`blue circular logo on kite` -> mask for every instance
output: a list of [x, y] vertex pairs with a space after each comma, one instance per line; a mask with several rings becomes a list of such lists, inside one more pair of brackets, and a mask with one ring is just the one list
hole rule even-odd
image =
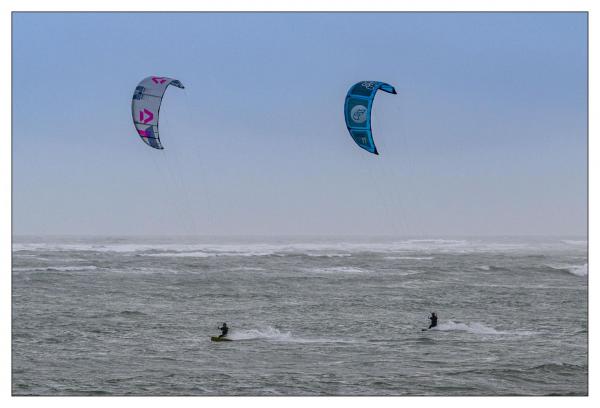
[[365, 106], [361, 105], [355, 105], [351, 110], [350, 115], [353, 121], [357, 123], [362, 123], [366, 121], [367, 117], [366, 115], [367, 109]]

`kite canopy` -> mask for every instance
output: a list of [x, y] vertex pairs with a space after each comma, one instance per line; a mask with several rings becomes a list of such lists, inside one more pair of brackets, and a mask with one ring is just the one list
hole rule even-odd
[[182, 89], [184, 88], [180, 81], [171, 78], [163, 77], [151, 76], [142, 80], [135, 89], [132, 100], [132, 116], [135, 128], [143, 141], [148, 145], [156, 149], [164, 149], [159, 138], [158, 125], [160, 108], [164, 93], [169, 85], [172, 85]]
[[344, 109], [346, 125], [350, 134], [358, 146], [374, 154], [378, 154], [372, 135], [371, 124], [371, 113], [373, 101], [376, 93], [379, 89], [388, 93], [396, 94], [394, 87], [386, 83], [375, 81], [361, 81], [351, 87], [346, 96]]

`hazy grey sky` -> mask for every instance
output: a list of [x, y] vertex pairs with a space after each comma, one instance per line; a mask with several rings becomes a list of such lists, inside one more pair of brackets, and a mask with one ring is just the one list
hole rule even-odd
[[[586, 235], [587, 220], [587, 15], [553, 13], [251, 14], [13, 14], [13, 230], [15, 234], [297, 234], [497, 235], [518, 234]], [[169, 88], [162, 103], [160, 128], [164, 151], [153, 150], [140, 141], [131, 122], [130, 101], [137, 82], [150, 74], [179, 79], [187, 89]], [[395, 85], [398, 95], [379, 93], [374, 104], [373, 133], [381, 156], [373, 156], [356, 146], [346, 131], [342, 111], [346, 90], [359, 80], [379, 80]]]

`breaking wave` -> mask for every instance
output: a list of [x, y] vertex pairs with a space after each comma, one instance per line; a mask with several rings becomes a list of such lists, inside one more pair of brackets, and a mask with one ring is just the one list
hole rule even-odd
[[12, 247], [13, 252], [35, 251], [46, 252], [68, 251], [81, 252], [104, 252], [129, 253], [142, 255], [159, 256], [203, 257], [212, 256], [239, 256], [298, 255], [332, 257], [346, 257], [363, 252], [389, 254], [400, 259], [430, 259], [432, 253], [468, 253], [491, 252], [507, 252], [550, 247], [554, 248], [556, 243], [543, 242], [539, 243], [531, 242], [500, 242], [481, 240], [447, 239], [406, 239], [389, 241], [361, 241], [287, 242], [268, 243], [260, 242], [232, 243], [148, 242], [141, 243], [94, 241], [60, 242], [15, 242]]
[[588, 242], [587, 240], [562, 240], [561, 242], [565, 244], [572, 245], [583, 246], [587, 246]]
[[583, 277], [588, 275], [588, 263], [581, 265], [545, 265], [549, 268], [556, 271], [565, 272], [574, 275], [578, 276]]
[[572, 266], [568, 268], [569, 273], [579, 276], [587, 276], [588, 274], [588, 264], [583, 264], [585, 265], [580, 265]]

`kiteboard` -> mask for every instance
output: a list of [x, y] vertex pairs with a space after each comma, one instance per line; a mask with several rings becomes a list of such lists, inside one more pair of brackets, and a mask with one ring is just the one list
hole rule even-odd
[[215, 342], [228, 341], [233, 341], [229, 338], [225, 337], [214, 336], [211, 336], [211, 341]]

